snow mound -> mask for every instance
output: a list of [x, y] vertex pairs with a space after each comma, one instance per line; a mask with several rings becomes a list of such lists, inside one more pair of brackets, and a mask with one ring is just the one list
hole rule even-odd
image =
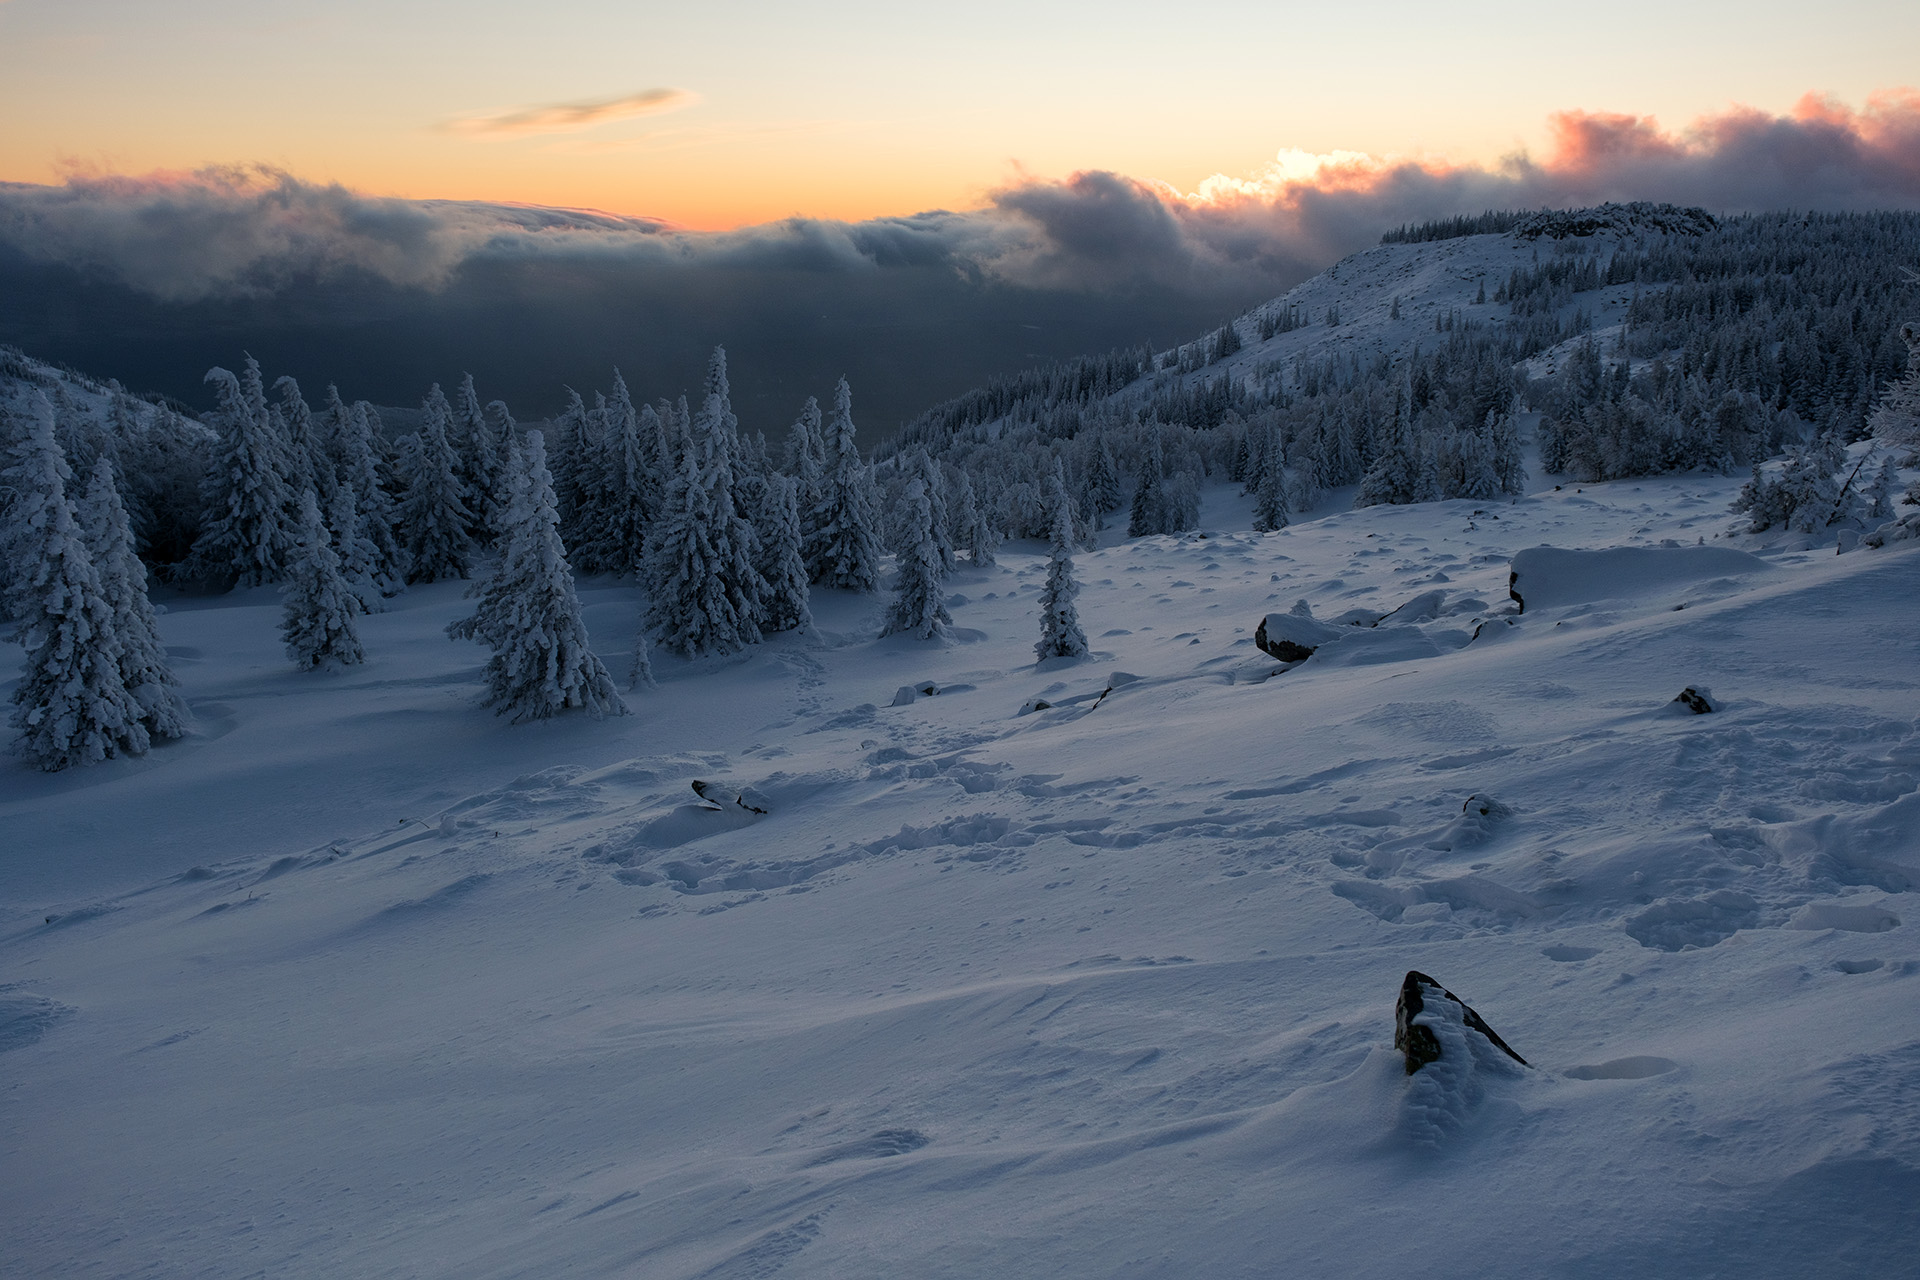
[[1602, 600], [1629, 598], [1708, 581], [1770, 571], [1772, 566], [1753, 554], [1728, 547], [1616, 547], [1589, 551], [1541, 545], [1517, 552], [1511, 560], [1510, 592], [1523, 609], [1553, 608]]

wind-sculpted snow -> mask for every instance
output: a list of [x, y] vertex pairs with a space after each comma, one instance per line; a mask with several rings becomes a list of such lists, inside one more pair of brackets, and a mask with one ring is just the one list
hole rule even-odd
[[[1087, 657], [1032, 664], [1046, 557], [1031, 544], [954, 572], [954, 622], [982, 638], [942, 649], [879, 643], [872, 597], [816, 592], [815, 626], [719, 662], [660, 656], [628, 719], [508, 726], [472, 706], [473, 658], [439, 634], [465, 607], [456, 584], [426, 585], [362, 624], [369, 660], [320, 690], [280, 666], [268, 595], [174, 601], [159, 622], [201, 714], [184, 742], [71, 779], [0, 773], [0, 1032], [13, 1106], [0, 1241], [32, 1273], [770, 1276], [1431, 1274], [1444, 1276], [1901, 1274], [1917, 1242], [1909, 1209], [1920, 1158], [1913, 1003], [1920, 969], [1920, 680], [1910, 674], [1912, 545], [1858, 551], [1726, 534], [1733, 481], [1692, 476], [1473, 504], [1365, 509], [1248, 535], [1243, 498], [1210, 492], [1206, 536], [1142, 538], [1075, 553]], [[1514, 609], [1505, 592], [1517, 551], [1692, 548], [1702, 539], [1765, 567]], [[1410, 968], [1443, 976], [1533, 1065], [1524, 1071], [1440, 1017], [1441, 1059], [1409, 1078], [1393, 1045], [1395, 989]], [[1299, 603], [1333, 636], [1306, 661], [1282, 663], [1254, 647], [1255, 626]], [[621, 649], [639, 612], [627, 582], [584, 579], [581, 600], [607, 653]], [[1669, 710], [1685, 686], [1711, 688], [1712, 714]], [[702, 800], [695, 779], [766, 812]], [[1433, 1221], [1473, 1248], [1436, 1248]]]

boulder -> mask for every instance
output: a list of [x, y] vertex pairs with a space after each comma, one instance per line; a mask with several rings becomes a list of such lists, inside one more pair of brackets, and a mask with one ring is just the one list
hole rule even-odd
[[1431, 1028], [1418, 1020], [1428, 1005], [1438, 1001], [1451, 1002], [1465, 1027], [1483, 1037], [1493, 1046], [1523, 1066], [1529, 1064], [1501, 1039], [1474, 1010], [1432, 978], [1417, 971], [1409, 971], [1403, 981], [1396, 1008], [1395, 1048], [1405, 1054], [1406, 1074], [1411, 1075], [1443, 1057], [1440, 1040]]
[[1257, 647], [1282, 662], [1297, 662], [1306, 659], [1319, 647], [1341, 635], [1338, 628], [1296, 612], [1267, 614], [1257, 628], [1254, 638]]
[[1674, 703], [1680, 704], [1695, 714], [1704, 714], [1713, 712], [1717, 709], [1711, 700], [1710, 694], [1705, 690], [1692, 686], [1684, 688], [1673, 700]]

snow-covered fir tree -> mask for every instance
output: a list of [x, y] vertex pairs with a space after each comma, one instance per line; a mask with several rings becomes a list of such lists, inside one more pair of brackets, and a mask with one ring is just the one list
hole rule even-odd
[[1749, 515], [1751, 532], [1761, 532], [1776, 525], [1804, 533], [1817, 533], [1843, 516], [1842, 482], [1838, 474], [1845, 462], [1845, 449], [1831, 432], [1806, 445], [1792, 449], [1777, 475], [1767, 475], [1756, 462], [1752, 477], [1735, 498], [1731, 509]]
[[471, 533], [478, 544], [491, 546], [496, 537], [498, 521], [504, 513], [505, 452], [496, 434], [496, 418], [481, 405], [471, 372], [464, 373], [452, 404], [450, 439], [457, 457], [457, 470], [474, 517]]
[[25, 670], [12, 695], [16, 753], [43, 770], [55, 771], [149, 749], [144, 710], [124, 685], [113, 606], [107, 599], [66, 489], [72, 478], [54, 433], [54, 406], [37, 391], [30, 402], [25, 437], [14, 446], [5, 478], [16, 494], [11, 516], [24, 531], [11, 548], [23, 566], [18, 587], [18, 635], [26, 650]]
[[368, 535], [366, 523], [359, 515], [352, 485], [341, 484], [336, 487], [332, 501], [324, 515], [340, 565], [340, 573], [366, 613], [383, 613], [386, 608], [378, 577], [379, 551]]
[[298, 542], [280, 590], [283, 599], [281, 632], [288, 658], [301, 670], [337, 668], [360, 664], [366, 658], [357, 631], [356, 616], [363, 611], [360, 600], [344, 577], [315, 494], [310, 489], [302, 491], [299, 508]]
[[350, 410], [340, 393], [337, 384], [329, 383], [321, 406], [315, 415], [314, 439], [337, 483], [348, 483], [348, 470], [344, 447], [345, 440], [350, 431]]
[[[297, 380], [284, 374], [275, 381], [273, 388], [281, 397], [281, 402], [276, 408], [285, 433], [289, 459], [288, 476], [290, 492], [295, 494], [311, 485], [322, 504], [329, 501], [336, 482], [335, 474], [320, 437], [320, 425], [302, 395]], [[297, 502], [292, 522], [297, 525]]]
[[474, 518], [456, 468], [458, 463], [447, 434], [452, 411], [437, 382], [424, 400], [422, 426], [403, 445], [400, 480], [403, 486], [397, 509], [400, 539], [408, 561], [407, 582], [429, 582], [468, 576], [476, 551], [469, 532]]
[[1082, 484], [1085, 508], [1096, 529], [1104, 527], [1104, 517], [1120, 509], [1122, 502], [1121, 483], [1117, 465], [1105, 432], [1096, 432], [1087, 454]]
[[598, 442], [593, 438], [589, 412], [581, 395], [571, 387], [567, 387], [568, 406], [552, 421], [550, 431], [544, 433], [550, 444], [548, 451], [563, 539], [573, 546], [583, 542], [582, 520], [583, 490], [588, 481], [587, 469]]
[[930, 506], [932, 540], [941, 562], [943, 580], [951, 575], [957, 564], [952, 528], [946, 496], [947, 483], [942, 469], [925, 450], [915, 450], [912, 463], [913, 471], [924, 483]]
[[1894, 515], [1895, 495], [1899, 488], [1896, 459], [1888, 455], [1882, 462], [1866, 491], [1864, 517], [1870, 520], [1888, 520]]
[[1269, 426], [1259, 433], [1264, 445], [1257, 455], [1257, 462], [1253, 528], [1260, 532], [1270, 532], [1285, 528], [1289, 522], [1289, 501], [1285, 452], [1277, 431]]
[[407, 561], [395, 527], [397, 517], [394, 503], [382, 473], [381, 444], [376, 428], [377, 413], [366, 401], [356, 401], [347, 412], [339, 446], [342, 458], [343, 486], [352, 489], [362, 537], [375, 549], [370, 567], [371, 581], [385, 597], [405, 590]]
[[822, 481], [827, 465], [827, 453], [821, 413], [816, 397], [808, 396], [789, 432], [783, 455], [783, 468], [787, 474], [796, 478], [801, 483], [798, 495], [803, 523], [803, 537], [807, 532], [806, 525], [819, 501]]
[[479, 640], [494, 651], [482, 670], [487, 688], [482, 702], [513, 722], [550, 718], [570, 709], [581, 709], [596, 717], [629, 713], [610, 676], [589, 645], [572, 574], [560, 535], [556, 502], [541, 431], [529, 431], [519, 451], [519, 466], [509, 483], [509, 509], [503, 533], [505, 544], [498, 572], [469, 592], [480, 597], [474, 615], [448, 625], [450, 637]]
[[1491, 416], [1480, 431], [1457, 431], [1452, 441], [1454, 466], [1457, 472], [1442, 488], [1443, 496], [1484, 501], [1499, 497], [1504, 491], [1501, 464], [1495, 449], [1495, 417]]
[[640, 412], [636, 411], [624, 380], [615, 369], [613, 395], [598, 399], [593, 415], [599, 420], [599, 443], [593, 467], [583, 466], [578, 486], [581, 494], [580, 537], [572, 558], [582, 572], [634, 573], [641, 567], [647, 529], [654, 517], [655, 482], [650, 470], [654, 462]]
[[661, 647], [686, 657], [734, 652], [759, 638], [752, 616], [744, 616], [723, 581], [724, 568], [732, 554], [722, 551], [706, 469], [696, 448], [686, 449], [680, 469], [669, 488], [665, 509], [650, 537], [646, 559], [649, 593], [645, 627]]
[[1158, 431], [1152, 431], [1147, 451], [1142, 460], [1130, 508], [1130, 515], [1127, 533], [1130, 538], [1165, 532], [1165, 498], [1162, 490], [1164, 459]]
[[760, 625], [765, 632], [811, 629], [812, 622], [809, 605], [809, 580], [801, 553], [801, 536], [798, 511], [799, 480], [776, 473], [766, 476], [762, 493], [762, 515], [756, 522], [760, 539], [759, 571], [765, 584]]
[[142, 722], [153, 740], [172, 740], [185, 736], [188, 713], [179, 691], [181, 687], [159, 639], [155, 612], [147, 593], [147, 569], [135, 551], [129, 518], [120, 495], [111, 458], [103, 454], [97, 459], [87, 487], [83, 522], [88, 548], [106, 600], [111, 610], [122, 684], [140, 708]]
[[1902, 378], [1888, 384], [1881, 393], [1870, 418], [1871, 428], [1876, 437], [1889, 444], [1908, 449], [1920, 448], [1920, 322], [1912, 322], [1901, 326], [1900, 336], [1907, 349], [1907, 370]]
[[1499, 494], [1521, 495], [1526, 491], [1527, 476], [1519, 424], [1520, 404], [1517, 398], [1509, 402], [1504, 412], [1497, 413], [1491, 420], [1490, 438], [1493, 456], [1493, 467]]
[[1054, 514], [1048, 570], [1041, 596], [1041, 635], [1035, 646], [1036, 655], [1041, 662], [1051, 658], [1082, 656], [1088, 652], [1087, 640], [1079, 622], [1075, 603], [1079, 590], [1073, 571], [1074, 522], [1072, 504], [1057, 462], [1048, 485]]
[[709, 392], [706, 403], [695, 418], [690, 452], [702, 460], [702, 482], [707, 488], [707, 506], [711, 509], [716, 583], [728, 599], [731, 611], [739, 618], [743, 643], [758, 643], [766, 584], [755, 562], [759, 552], [759, 537], [741, 501], [740, 480], [744, 470], [737, 424], [726, 396], [724, 351], [716, 347], [719, 390]]
[[836, 386], [834, 406], [826, 428], [828, 467], [822, 479], [820, 497], [814, 513], [811, 539], [804, 550], [809, 573], [815, 584], [863, 592], [876, 590], [881, 552], [872, 478], [856, 444], [848, 381], [843, 377]]
[[935, 540], [933, 507], [924, 477], [916, 475], [908, 480], [899, 499], [902, 506], [899, 523], [903, 531], [903, 546], [899, 554], [893, 599], [888, 610], [881, 635], [903, 634], [920, 639], [946, 638], [952, 620], [944, 602], [945, 570], [941, 553]]
[[1403, 385], [1396, 396], [1388, 433], [1370, 469], [1361, 480], [1354, 502], [1356, 507], [1386, 504], [1405, 504], [1419, 501], [1424, 485], [1422, 451], [1415, 437], [1412, 422], [1413, 409], [1409, 390]]
[[206, 477], [203, 492], [205, 516], [191, 556], [196, 576], [233, 582], [244, 588], [278, 581], [294, 539], [287, 523], [292, 497], [285, 471], [283, 444], [275, 437], [259, 382], [258, 364], [248, 357], [246, 382], [222, 368], [211, 369], [205, 379], [215, 387], [220, 442], [216, 458]]
[[972, 564], [979, 569], [996, 565], [996, 552], [1000, 541], [998, 533], [983, 505], [979, 503], [970, 477], [964, 469], [958, 475], [952, 507], [956, 524], [955, 532], [957, 548], [966, 552]]

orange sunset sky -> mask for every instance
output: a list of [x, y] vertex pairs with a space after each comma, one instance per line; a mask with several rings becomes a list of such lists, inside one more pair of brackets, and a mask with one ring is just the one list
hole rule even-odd
[[711, 230], [800, 215], [849, 219], [979, 205], [989, 191], [1021, 178], [1104, 168], [1190, 193], [1314, 167], [1314, 156], [1338, 152], [1484, 165], [1516, 152], [1553, 153], [1552, 114], [1571, 109], [1652, 115], [1668, 131], [1739, 104], [1785, 114], [1811, 90], [1859, 106], [1878, 89], [1915, 82], [1920, 5], [1850, 0], [1815, 7], [1777, 2], [1548, 6], [1531, 3], [1153, 3], [1055, 4], [982, 0], [965, 6], [835, 0], [823, 3], [675, 5], [573, 0], [539, 6], [495, 0], [0, 0], [0, 181], [53, 184], [74, 173], [184, 171], [211, 164], [260, 163], [371, 193], [591, 207]]

